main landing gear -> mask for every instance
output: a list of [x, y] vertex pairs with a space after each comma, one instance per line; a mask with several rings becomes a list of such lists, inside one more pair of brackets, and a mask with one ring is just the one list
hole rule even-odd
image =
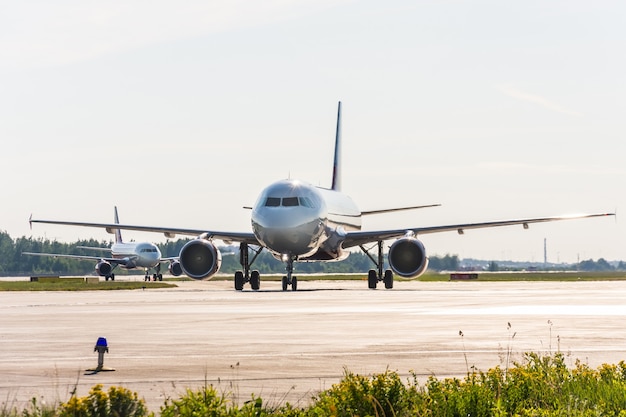
[[257, 249], [251, 247], [250, 249], [255, 253], [251, 261], [249, 258], [249, 246], [247, 243], [240, 243], [240, 263], [243, 269], [235, 272], [234, 283], [235, 290], [239, 291], [243, 290], [244, 284], [249, 282], [251, 286], [252, 290], [260, 290], [260, 274], [258, 270], [250, 271], [250, 267], [262, 250], [262, 246]]
[[363, 251], [372, 261], [376, 265], [377, 269], [370, 269], [368, 272], [368, 288], [372, 289], [376, 289], [378, 282], [383, 281], [386, 289], [393, 289], [393, 272], [388, 269], [383, 271], [384, 262], [383, 255], [383, 241], [378, 241], [377, 246], [378, 254], [376, 259], [369, 252], [370, 249], [366, 249], [362, 244], [360, 247]]
[[113, 281], [115, 280], [115, 276], [114, 271], [118, 264], [113, 264], [112, 268], [108, 272], [108, 274], [104, 275], [105, 281], [109, 281], [109, 280]]
[[161, 281], [163, 280], [163, 276], [160, 272], [161, 266], [159, 262], [155, 268], [155, 272], [151, 277], [148, 271], [149, 271], [147, 267], [145, 270], [145, 274], [144, 281], [150, 281], [152, 277], [153, 282], [154, 281]]

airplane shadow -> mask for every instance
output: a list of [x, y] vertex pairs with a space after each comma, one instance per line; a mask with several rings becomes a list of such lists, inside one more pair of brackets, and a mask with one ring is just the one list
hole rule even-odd
[[94, 375], [99, 373], [100, 372], [111, 372], [116, 370], [112, 368], [102, 368], [100, 369], [96, 368], [92, 368], [90, 369], [86, 369], [84, 375]]
[[245, 289], [238, 292], [245, 293], [284, 293], [317, 292], [331, 291], [358, 292], [371, 291], [386, 292], [390, 291], [395, 292], [411, 292], [421, 291], [423, 290], [414, 288], [408, 289], [370, 289], [366, 287], [364, 288], [299, 288], [295, 291], [290, 290], [274, 289], [261, 289], [257, 290]]

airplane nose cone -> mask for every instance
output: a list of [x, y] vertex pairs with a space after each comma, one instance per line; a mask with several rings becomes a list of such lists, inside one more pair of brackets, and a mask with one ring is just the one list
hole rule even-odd
[[161, 258], [161, 254], [158, 248], [156, 252], [150, 252], [149, 256], [150, 258], [155, 264], [159, 262]]
[[276, 252], [283, 253], [291, 253], [295, 255], [304, 255], [309, 253], [316, 247], [314, 238], [310, 234], [294, 230], [293, 231], [277, 230], [264, 230], [260, 236], [260, 240], [269, 248]]
[[296, 222], [291, 219], [277, 216], [276, 218], [260, 223], [253, 222], [253, 229], [257, 239], [274, 252], [281, 253], [290, 253], [300, 256], [308, 254], [316, 250], [321, 235], [323, 230], [323, 223], [317, 218], [303, 222], [302, 221]]

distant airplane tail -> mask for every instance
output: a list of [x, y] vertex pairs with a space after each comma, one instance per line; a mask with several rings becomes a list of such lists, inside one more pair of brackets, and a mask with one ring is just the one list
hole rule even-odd
[[[120, 229], [115, 229], [115, 242], [118, 243], [123, 243], [123, 242]], [[119, 224], [119, 218], [117, 208], [118, 207], [114, 206], [114, 222], [115, 224]]]
[[334, 155], [333, 171], [332, 184], [331, 189], [337, 191], [341, 191], [341, 101], [338, 104], [338, 110], [336, 132], [335, 150]]

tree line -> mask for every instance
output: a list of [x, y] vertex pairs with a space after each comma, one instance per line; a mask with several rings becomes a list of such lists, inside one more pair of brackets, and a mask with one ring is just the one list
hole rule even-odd
[[[104, 240], [100, 241], [94, 239], [80, 240], [70, 243], [65, 243], [43, 238], [36, 238], [24, 236], [14, 239], [6, 232], [0, 232], [0, 276], [21, 276], [50, 274], [61, 275], [87, 275], [95, 272], [95, 262], [91, 260], [82, 260], [53, 257], [23, 255], [22, 252], [46, 253], [94, 256], [94, 252], [80, 247], [90, 247], [109, 248], [113, 242]], [[339, 262], [297, 262], [296, 267], [297, 273], [311, 274], [316, 273], [364, 273], [375, 267], [370, 258], [362, 252], [353, 252], [346, 260]], [[275, 259], [268, 251], [262, 251], [256, 258], [251, 268], [259, 270], [265, 273], [283, 273], [285, 269], [284, 263]], [[242, 267], [239, 262], [239, 246], [234, 246], [220, 247], [223, 254], [220, 272], [231, 274]], [[435, 270], [457, 270], [460, 262], [457, 256], [447, 255], [441, 258], [431, 256], [429, 266]], [[170, 240], [164, 243], [157, 243], [163, 257], [174, 257], [178, 256], [183, 246], [192, 239], [185, 238], [176, 240]], [[136, 274], [144, 274], [139, 269]], [[251, 251], [250, 258], [255, 255]]]
[[[80, 247], [90, 247], [109, 248], [113, 242], [104, 240], [100, 241], [94, 239], [80, 240], [68, 244], [43, 238], [21, 237], [14, 239], [6, 232], [0, 232], [0, 276], [21, 276], [50, 274], [65, 275], [87, 275], [95, 272], [95, 261], [61, 258], [23, 255], [22, 252], [49, 253], [94, 256], [94, 252]], [[373, 262], [364, 252], [353, 252], [346, 260], [339, 262], [299, 262], [296, 266], [297, 273], [365, 273], [370, 269], [375, 269]], [[252, 267], [265, 273], [283, 273], [285, 269], [284, 263], [275, 259], [268, 251], [262, 251], [256, 258]], [[429, 269], [435, 271], [453, 271], [459, 269], [461, 262], [457, 255], [446, 255], [442, 257], [432, 255], [429, 259]], [[221, 248], [223, 254], [221, 272], [232, 273], [241, 268], [239, 261], [238, 245]], [[597, 261], [586, 260], [572, 266], [572, 269], [587, 271], [626, 270], [626, 265], [621, 261], [616, 268], [602, 258]], [[164, 257], [177, 257], [184, 245], [192, 239], [186, 238], [156, 244]], [[144, 274], [139, 269], [136, 274]], [[495, 261], [492, 266], [497, 268]]]

